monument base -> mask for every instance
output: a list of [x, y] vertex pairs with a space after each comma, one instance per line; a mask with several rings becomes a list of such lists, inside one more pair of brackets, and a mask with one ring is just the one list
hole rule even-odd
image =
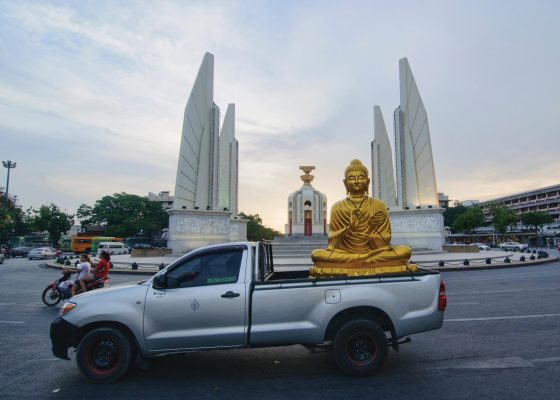
[[424, 209], [404, 210], [389, 210], [389, 214], [391, 222], [391, 227], [392, 235], [391, 244], [396, 245], [405, 245], [417, 250], [421, 249], [441, 252], [445, 237], [443, 218], [444, 209], [440, 208], [422, 208]]
[[[183, 210], [172, 209], [167, 211], [169, 215], [169, 228], [167, 236], [167, 247], [172, 249], [172, 253], [175, 255], [183, 254], [202, 246], [233, 241], [246, 241], [246, 225], [247, 221], [242, 219], [231, 220], [231, 212], [215, 211]], [[231, 221], [239, 221], [232, 224]]]
[[239, 241], [247, 241], [247, 226], [248, 220], [244, 219], [239, 216], [232, 216], [230, 219], [230, 241], [234, 242]]
[[349, 276], [363, 276], [378, 275], [399, 273], [408, 272], [413, 272], [417, 271], [417, 266], [414, 264], [406, 264], [406, 265], [370, 267], [320, 267], [316, 266], [310, 269], [309, 274], [312, 277], [326, 277]]

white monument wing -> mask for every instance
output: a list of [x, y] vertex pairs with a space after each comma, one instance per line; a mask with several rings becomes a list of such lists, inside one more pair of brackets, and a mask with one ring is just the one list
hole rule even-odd
[[235, 104], [229, 104], [223, 122], [219, 138], [219, 161], [218, 184], [218, 205], [220, 210], [226, 209], [230, 211], [235, 215], [237, 214], [237, 199], [238, 195], [237, 191], [238, 171], [238, 143], [235, 137]]
[[213, 103], [213, 70], [214, 58], [212, 54], [206, 53], [199, 70], [185, 108], [181, 141], [175, 189], [174, 209], [192, 209], [196, 206], [205, 208], [209, 204], [210, 164], [211, 131], [215, 120], [215, 107]]
[[403, 135], [404, 142], [401, 149], [404, 153], [404, 161], [403, 192], [406, 196], [403, 200], [407, 206], [432, 206], [437, 207], [438, 201], [434, 167], [427, 114], [407, 59], [403, 58], [399, 61], [400, 81], [400, 101]]
[[373, 190], [372, 195], [385, 203], [387, 207], [396, 206], [397, 202], [392, 153], [391, 147], [388, 136], [385, 123], [379, 106], [374, 106], [374, 139], [371, 145], [372, 149], [372, 186]]

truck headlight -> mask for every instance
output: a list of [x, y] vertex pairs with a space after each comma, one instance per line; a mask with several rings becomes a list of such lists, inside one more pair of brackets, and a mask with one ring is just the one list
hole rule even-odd
[[69, 312], [77, 306], [77, 304], [73, 302], [69, 301], [68, 301], [63, 304], [63, 306], [59, 309], [58, 316], [59, 317], [61, 317]]

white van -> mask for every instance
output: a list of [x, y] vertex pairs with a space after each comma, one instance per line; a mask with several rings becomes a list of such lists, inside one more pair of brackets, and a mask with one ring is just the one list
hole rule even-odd
[[127, 247], [124, 243], [118, 242], [100, 242], [97, 247], [97, 255], [99, 256], [103, 250], [107, 252], [111, 255], [128, 254], [128, 245]]

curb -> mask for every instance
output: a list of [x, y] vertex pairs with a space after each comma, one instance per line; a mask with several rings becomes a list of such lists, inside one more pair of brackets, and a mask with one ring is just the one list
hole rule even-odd
[[[514, 259], [511, 263], [489, 264], [482, 264], [478, 266], [466, 266], [462, 265], [458, 266], [440, 267], [436, 266], [432, 267], [422, 267], [431, 270], [435, 270], [441, 272], [455, 272], [464, 271], [487, 270], [513, 268], [526, 267], [554, 262], [560, 260], [558, 257], [548, 257], [550, 258], [531, 261], [526, 261], [522, 262]], [[159, 266], [149, 268], [136, 270], [114, 268], [110, 269], [110, 274], [146, 275], [152, 276], [159, 271]], [[275, 267], [282, 268], [292, 268], [297, 267], [304, 268], [312, 268], [308, 265], [298, 264], [292, 265], [275, 265]], [[60, 270], [65, 266], [54, 263], [44, 263], [48, 268]]]
[[431, 270], [436, 270], [440, 272], [451, 272], [464, 271], [485, 270], [500, 269], [513, 268], [526, 267], [554, 262], [558, 261], [560, 258], [552, 258], [548, 257], [550, 258], [531, 261], [513, 261], [510, 263], [502, 263], [493, 265], [491, 264], [485, 264], [478, 266], [459, 266], [443, 267], [439, 267], [427, 268]]

